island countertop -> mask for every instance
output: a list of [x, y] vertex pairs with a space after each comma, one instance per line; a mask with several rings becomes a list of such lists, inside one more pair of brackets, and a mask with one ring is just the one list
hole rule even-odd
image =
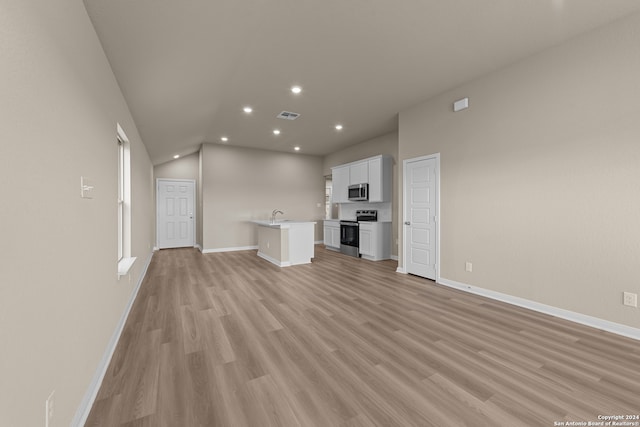
[[260, 226], [283, 229], [291, 228], [291, 225], [312, 224], [317, 224], [313, 221], [308, 221], [286, 220], [280, 220], [273, 222], [266, 220], [253, 220], [252, 222]]

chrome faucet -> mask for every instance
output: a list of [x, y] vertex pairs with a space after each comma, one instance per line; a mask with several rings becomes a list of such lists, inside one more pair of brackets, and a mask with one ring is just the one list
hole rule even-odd
[[272, 211], [271, 219], [271, 223], [274, 224], [276, 220], [275, 219], [277, 214], [283, 214], [285, 213], [280, 210], [275, 209], [275, 210]]

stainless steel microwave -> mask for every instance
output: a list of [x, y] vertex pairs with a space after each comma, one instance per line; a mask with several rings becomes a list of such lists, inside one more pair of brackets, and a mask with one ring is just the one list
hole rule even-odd
[[365, 183], [363, 184], [350, 185], [348, 188], [348, 201], [368, 201], [368, 184]]

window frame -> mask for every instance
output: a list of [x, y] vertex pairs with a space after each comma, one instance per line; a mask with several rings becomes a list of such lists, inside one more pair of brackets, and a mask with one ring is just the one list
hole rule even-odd
[[118, 123], [117, 128], [117, 154], [118, 158], [117, 195], [117, 264], [118, 278], [128, 274], [136, 258], [131, 256], [131, 161], [130, 143], [120, 125]]
[[119, 134], [117, 138], [118, 148], [118, 194], [117, 198], [118, 232], [118, 253], [117, 260], [119, 264], [124, 257], [125, 252], [124, 247], [125, 236], [124, 235], [124, 210], [125, 206], [124, 193], [124, 189], [126, 184], [125, 173], [125, 144]]

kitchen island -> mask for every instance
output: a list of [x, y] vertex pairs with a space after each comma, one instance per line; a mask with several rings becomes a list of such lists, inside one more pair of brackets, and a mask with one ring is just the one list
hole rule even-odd
[[258, 227], [258, 256], [272, 263], [281, 267], [285, 267], [302, 264], [308, 264], [314, 256], [314, 236], [315, 222], [284, 220], [274, 222], [273, 221], [253, 221]]

